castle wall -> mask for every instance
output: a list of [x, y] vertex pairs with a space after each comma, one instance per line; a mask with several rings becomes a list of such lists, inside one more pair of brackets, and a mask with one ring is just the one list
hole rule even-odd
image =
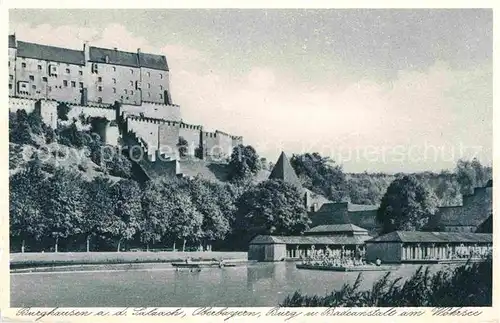
[[108, 126], [106, 128], [106, 144], [114, 146], [117, 146], [119, 142], [119, 136], [120, 138], [119, 132], [119, 128], [116, 126], [110, 126], [108, 123]]
[[162, 123], [159, 127], [159, 129], [160, 153], [165, 156], [169, 158], [178, 158], [178, 149], [177, 145], [179, 141], [180, 129], [179, 123], [175, 122], [167, 122]]
[[123, 104], [121, 107], [121, 111], [138, 116], [142, 115], [145, 117], [174, 121], [181, 121], [181, 116], [180, 107], [176, 105], [167, 105], [156, 103], [142, 102], [142, 105], [133, 105]]
[[232, 152], [232, 139], [230, 135], [226, 133], [220, 131], [216, 131], [217, 139], [217, 143], [219, 147], [218, 151], [214, 151], [216, 156], [220, 158], [222, 158], [230, 156]]
[[96, 103], [113, 104], [117, 101], [126, 104], [139, 105], [141, 102], [141, 92], [139, 87], [140, 83], [140, 69], [138, 68], [102, 63], [94, 63], [88, 62], [86, 66], [88, 77], [87, 87], [88, 93], [88, 101]]
[[149, 153], [153, 154], [157, 149], [158, 145], [158, 134], [160, 123], [143, 119], [135, 118], [130, 116], [127, 120], [127, 127], [128, 131], [132, 131], [147, 144], [147, 149]]
[[169, 71], [156, 70], [148, 68], [141, 67], [140, 71], [141, 77], [142, 101], [150, 103], [155, 103], [167, 105], [171, 105], [173, 103], [169, 99], [170, 88], [169, 75]]
[[16, 92], [16, 54], [17, 50], [14, 48], [8, 48], [8, 58], [9, 78], [9, 96], [14, 96]]
[[195, 156], [195, 150], [200, 147], [200, 142], [202, 127], [198, 125], [192, 125], [181, 123], [180, 126], [179, 132], [179, 136], [184, 138], [188, 143], [188, 150], [187, 154], [191, 156]]
[[112, 108], [108, 108], [96, 106], [88, 106], [74, 105], [70, 105], [70, 110], [68, 114], [68, 119], [71, 120], [74, 118], [78, 119], [82, 112], [85, 116], [92, 117], [100, 117], [105, 118], [110, 121], [116, 120], [116, 111]]
[[43, 122], [48, 125], [54, 129], [56, 129], [57, 125], [57, 103], [54, 101], [47, 101], [43, 100], [39, 101], [33, 99], [29, 99], [9, 97], [9, 110], [14, 113], [19, 110], [25, 110], [28, 114], [34, 111], [36, 105], [39, 105]]

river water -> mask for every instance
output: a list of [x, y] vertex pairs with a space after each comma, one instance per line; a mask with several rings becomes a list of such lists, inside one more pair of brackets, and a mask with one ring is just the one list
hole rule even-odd
[[[278, 305], [288, 295], [296, 291], [308, 294], [322, 295], [341, 288], [345, 282], [353, 283], [359, 273], [352, 272], [347, 273], [296, 269], [295, 263], [260, 263], [228, 268], [205, 268], [200, 272], [191, 272], [187, 270], [177, 271], [166, 265], [147, 265], [141, 270], [55, 272], [11, 274], [11, 307], [196, 307], [211, 306], [215, 307], [262, 306], [270, 307]], [[418, 269], [418, 265], [403, 265], [391, 273], [392, 277], [409, 277]], [[369, 289], [375, 280], [384, 275], [384, 272], [364, 272], [361, 289]], [[432, 265], [432, 272], [443, 267], [438, 265]]]

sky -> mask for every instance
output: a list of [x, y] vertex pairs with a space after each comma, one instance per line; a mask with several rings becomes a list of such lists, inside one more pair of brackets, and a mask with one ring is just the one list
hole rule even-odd
[[317, 152], [332, 159], [348, 172], [409, 172], [451, 170], [460, 158], [470, 159], [476, 156], [484, 165], [492, 162], [493, 113], [492, 60], [492, 9], [317, 9], [218, 9], [188, 10], [184, 9], [126, 10], [38, 10], [16, 9], [9, 12], [10, 31], [22, 40], [78, 49], [82, 49], [84, 40], [96, 46], [165, 54], [169, 63], [172, 97], [175, 103], [180, 105], [183, 119], [186, 123], [201, 124], [208, 130], [218, 129], [244, 138], [245, 143], [253, 146], [259, 154], [274, 162], [282, 151], [291, 154]]

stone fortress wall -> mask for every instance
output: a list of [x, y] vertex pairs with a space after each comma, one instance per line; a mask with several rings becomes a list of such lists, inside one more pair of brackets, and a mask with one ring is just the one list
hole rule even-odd
[[[159, 153], [172, 159], [178, 159], [178, 144], [181, 137], [187, 141], [187, 155], [205, 158], [226, 158], [231, 154], [233, 147], [243, 143], [242, 137], [233, 136], [218, 130], [214, 132], [204, 132], [202, 125], [192, 125], [182, 121], [180, 107], [172, 102], [170, 90], [170, 73], [166, 58], [160, 55], [142, 53], [139, 49], [134, 53], [111, 49], [92, 47], [85, 43], [81, 51], [18, 41], [14, 35], [9, 35], [9, 109], [14, 112], [21, 108], [30, 113], [39, 103], [44, 122], [53, 128], [57, 128], [57, 107], [59, 103], [65, 103], [70, 107], [69, 120], [78, 119], [82, 114], [86, 117], [101, 117], [109, 121], [98, 131], [108, 145], [120, 145], [120, 132], [117, 123], [124, 121], [128, 133], [138, 137], [152, 159]], [[112, 104], [120, 102], [120, 111], [116, 111]]]

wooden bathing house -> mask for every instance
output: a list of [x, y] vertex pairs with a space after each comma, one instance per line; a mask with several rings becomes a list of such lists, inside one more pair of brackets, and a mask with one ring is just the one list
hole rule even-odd
[[366, 230], [351, 224], [343, 224], [339, 225], [325, 225], [315, 227], [306, 232], [301, 236], [284, 236], [262, 235], [257, 236], [249, 243], [248, 260], [267, 261], [277, 261], [298, 259], [310, 256], [312, 250], [319, 252], [329, 249], [334, 254], [352, 257], [358, 252], [364, 253], [364, 242], [371, 238]]
[[409, 231], [395, 231], [366, 241], [366, 261], [374, 261], [378, 258], [385, 263], [443, 263], [464, 262], [471, 258], [472, 260], [485, 258], [492, 250], [492, 234], [484, 233], [454, 232], [431, 232]]

